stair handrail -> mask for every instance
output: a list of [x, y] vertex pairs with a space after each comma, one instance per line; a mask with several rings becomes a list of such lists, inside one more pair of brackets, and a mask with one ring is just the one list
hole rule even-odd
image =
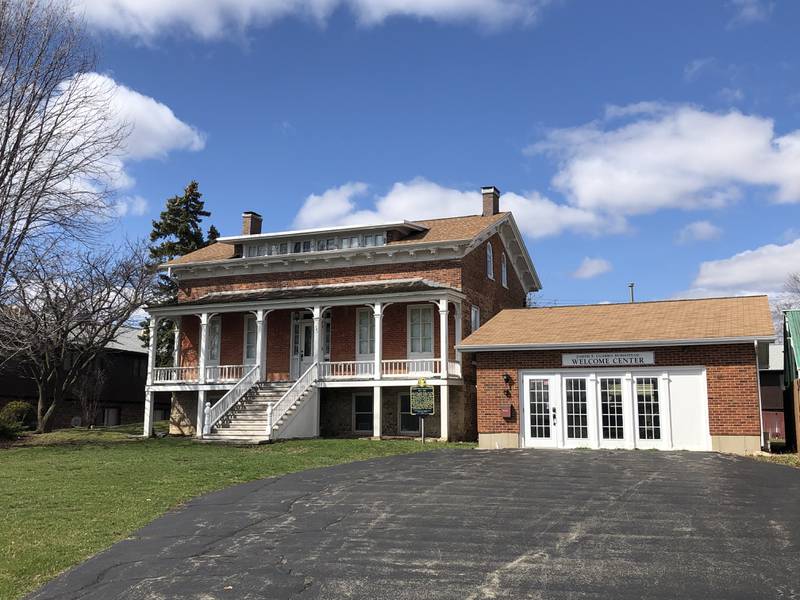
[[203, 435], [209, 435], [213, 426], [234, 406], [238, 403], [241, 399], [257, 382], [260, 375], [258, 365], [254, 365], [235, 385], [212, 406], [210, 402], [206, 402], [204, 409], [203, 430]]
[[293, 384], [277, 402], [269, 404], [267, 414], [267, 434], [271, 439], [273, 432], [273, 425], [275, 421], [281, 418], [294, 403], [298, 399], [315, 383], [318, 378], [318, 362], [314, 362]]

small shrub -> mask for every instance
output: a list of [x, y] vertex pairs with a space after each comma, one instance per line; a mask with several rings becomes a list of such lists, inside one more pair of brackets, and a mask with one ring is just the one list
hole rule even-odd
[[9, 425], [15, 425], [20, 428], [30, 423], [33, 416], [33, 407], [29, 402], [19, 401], [12, 401], [5, 405], [0, 411], [0, 422]]
[[13, 440], [17, 438], [22, 431], [21, 425], [14, 423], [8, 423], [0, 420], [0, 440]]

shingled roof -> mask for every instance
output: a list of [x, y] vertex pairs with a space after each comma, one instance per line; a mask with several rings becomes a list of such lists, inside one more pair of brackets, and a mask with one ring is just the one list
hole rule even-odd
[[494, 350], [520, 348], [550, 348], [585, 346], [622, 346], [638, 343], [689, 342], [723, 340], [773, 339], [775, 334], [767, 296], [744, 296], [737, 297], [573, 306], [503, 310], [461, 342], [460, 347], [467, 351], [479, 349]]
[[[486, 216], [476, 215], [424, 220], [413, 222], [426, 227], [425, 231], [418, 232], [401, 239], [388, 242], [387, 246], [455, 241], [472, 240], [488, 227], [502, 220], [509, 213], [499, 213], [494, 215]], [[217, 261], [234, 258], [234, 245], [222, 242], [217, 242], [206, 247], [169, 261], [166, 265], [176, 265]]]

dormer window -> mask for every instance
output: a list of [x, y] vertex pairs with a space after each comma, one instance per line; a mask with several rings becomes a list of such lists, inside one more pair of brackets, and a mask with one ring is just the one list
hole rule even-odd
[[352, 236], [350, 237], [345, 237], [341, 238], [341, 248], [344, 249], [356, 248], [360, 246], [359, 240], [359, 236]]
[[487, 243], [486, 252], [486, 274], [489, 279], [494, 280], [493, 249], [491, 243]]

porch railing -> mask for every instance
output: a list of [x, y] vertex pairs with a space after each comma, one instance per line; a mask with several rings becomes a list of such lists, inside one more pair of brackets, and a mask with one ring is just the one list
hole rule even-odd
[[237, 381], [243, 377], [247, 368], [252, 366], [250, 365], [215, 365], [206, 367], [206, 376], [205, 378], [207, 382], [222, 381]]
[[208, 435], [212, 427], [257, 383], [260, 375], [258, 365], [251, 368], [235, 385], [212, 406], [210, 402], [207, 402], [204, 408], [203, 435]]
[[[198, 366], [186, 366], [184, 367], [158, 367], [153, 369], [153, 383], [156, 384], [190, 382], [198, 382], [200, 370]], [[235, 382], [242, 378], [246, 371], [250, 369], [253, 365], [216, 365], [205, 367], [205, 381], [210, 383], [219, 382]]]
[[319, 375], [319, 366], [317, 362], [314, 362], [294, 383], [277, 402], [268, 404], [267, 417], [267, 434], [271, 439], [273, 436], [273, 427], [301, 397], [317, 380]]
[[153, 369], [153, 383], [168, 383], [190, 381], [197, 381], [199, 376], [199, 369], [195, 366], [189, 366], [185, 367], [157, 367]]
[[372, 378], [375, 370], [374, 365], [374, 361], [338, 361], [334, 362], [324, 362], [320, 363], [319, 375], [321, 379], [349, 379]]
[[409, 359], [387, 360], [382, 361], [382, 375], [385, 377], [403, 377], [410, 376], [415, 377], [425, 375], [432, 376], [440, 372], [440, 359], [436, 358], [426, 358], [422, 359]]
[[461, 369], [461, 364], [457, 361], [448, 361], [448, 373], [450, 377], [454, 377], [459, 378], [462, 376]]

